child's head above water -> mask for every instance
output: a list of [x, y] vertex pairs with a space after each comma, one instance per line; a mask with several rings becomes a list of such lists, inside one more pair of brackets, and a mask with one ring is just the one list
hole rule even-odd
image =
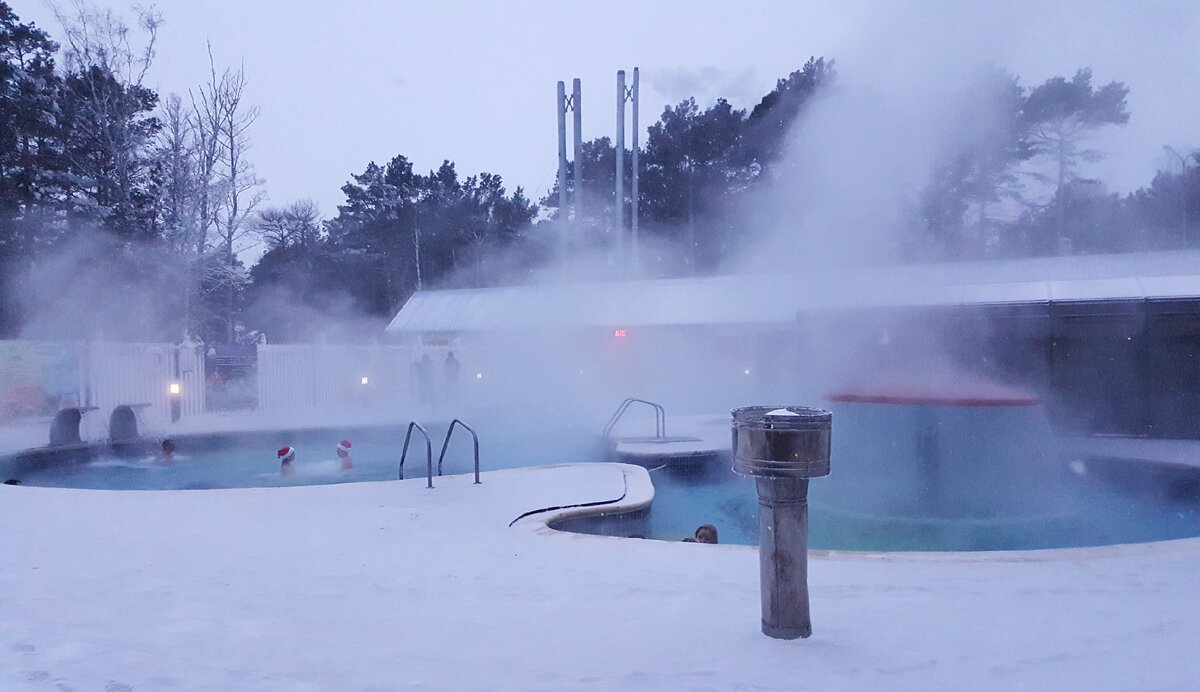
[[697, 542], [702, 543], [714, 544], [718, 543], [718, 535], [717, 530], [712, 524], [704, 524], [697, 528], [694, 535]]

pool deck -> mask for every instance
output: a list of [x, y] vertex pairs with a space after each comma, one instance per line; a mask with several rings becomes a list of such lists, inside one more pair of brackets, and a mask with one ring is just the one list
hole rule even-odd
[[[576, 535], [549, 530], [547, 520], [582, 512], [644, 506], [654, 496], [646, 470], [629, 464], [583, 464], [486, 472], [477, 487], [468, 475], [439, 478], [431, 491], [422, 480], [288, 488], [197, 491], [97, 491], [0, 486], [0, 689], [254, 689], [786, 689], [797, 685], [841, 689], [1021, 688], [1190, 689], [1200, 677], [1200, 660], [1189, 652], [1200, 637], [1200, 603], [1194, 580], [1200, 572], [1200, 539], [1088, 549], [993, 553], [923, 554], [812, 553], [809, 572], [815, 635], [804, 641], [772, 641], [758, 632], [758, 569], [756, 549]], [[1073, 437], [1061, 442], [1067, 452], [1200, 466], [1200, 441]], [[728, 443], [728, 424], [719, 416], [671, 419], [668, 434], [698, 438], [679, 449], [636, 444], [627, 454], [718, 450]], [[170, 433], [259, 429], [308, 423], [300, 418], [210, 415], [172, 426]], [[44, 444], [45, 424], [0, 428], [0, 452]]]
[[[614, 449], [619, 458], [626, 459], [648, 466], [677, 459], [710, 455], [729, 451], [730, 445], [730, 421], [727, 415], [716, 416], [702, 415], [698, 416], [679, 416], [668, 419], [668, 431], [663, 441], [650, 437], [617, 439]], [[644, 432], [652, 429], [652, 419], [634, 420]]]
[[0, 485], [0, 689], [360, 690], [365, 689], [963, 689], [1190, 689], [1200, 677], [1200, 658], [1191, 654], [1200, 636], [1200, 539], [1092, 549], [972, 554], [812, 554], [809, 576], [815, 634], [808, 640], [776, 641], [759, 633], [758, 559], [756, 549], [565, 534], [547, 528], [545, 511], [512, 522], [531, 510], [591, 503], [630, 507], [643, 506], [653, 494], [644, 468], [616, 464], [583, 464], [485, 472], [481, 486], [467, 476], [440, 477], [431, 491], [418, 480], [287, 488], [196, 491], [93, 491]]

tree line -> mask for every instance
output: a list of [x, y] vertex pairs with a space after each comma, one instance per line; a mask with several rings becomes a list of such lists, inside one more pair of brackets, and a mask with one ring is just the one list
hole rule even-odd
[[[344, 201], [327, 220], [309, 199], [268, 206], [265, 186], [251, 163], [253, 127], [260, 111], [250, 102], [247, 76], [241, 67], [220, 67], [209, 49], [209, 79], [183, 93], [161, 96], [143, 83], [153, 62], [160, 15], [140, 10], [134, 28], [118, 16], [78, 0], [58, 14], [61, 39], [19, 19], [5, 0], [0, 0], [0, 291], [0, 336], [16, 336], [39, 306], [14, 299], [31, 276], [91, 233], [86, 262], [135, 290], [160, 292], [156, 333], [123, 336], [178, 339], [185, 331], [207, 342], [306, 338], [303, 324], [262, 306], [277, 298], [315, 314], [346, 310], [386, 319], [418, 288], [489, 286], [514, 280], [563, 252], [561, 226], [571, 223], [572, 252], [612, 251], [616, 204], [632, 206], [632, 198], [615, 200], [615, 147], [607, 136], [583, 143], [582, 190], [583, 212], [568, 221], [557, 207], [557, 187], [536, 202], [492, 172], [462, 175], [450, 160], [423, 174], [403, 155], [368, 164], [342, 187]], [[906, 260], [919, 261], [1192, 247], [1200, 240], [1200, 154], [1165, 147], [1170, 162], [1147, 186], [1127, 195], [1112, 194], [1082, 172], [1103, 154], [1087, 146], [1095, 132], [1128, 122], [1127, 87], [1117, 81], [1095, 86], [1087, 68], [1031, 87], [999, 69], [981, 74], [965, 100], [980, 107], [961, 116], [964, 135], [938, 153], [930, 177], [909, 199], [901, 252]], [[646, 276], [709, 275], [758, 237], [748, 214], [762, 194], [787, 184], [787, 168], [805, 164], [785, 157], [796, 120], [822, 96], [840, 87], [833, 61], [815, 56], [783, 79], [751, 109], [737, 109], [724, 98], [704, 107], [691, 98], [665, 108], [650, 128], [639, 162], [641, 233], [659, 242], [643, 261]], [[245, 267], [240, 255], [253, 242], [267, 248], [253, 267]]]
[[[1054, 77], [1028, 88], [1016, 77], [1000, 70], [982, 70], [959, 99], [974, 106], [945, 119], [956, 134], [937, 154], [929, 177], [907, 203], [905, 231], [896, 248], [902, 261], [936, 261], [1182, 248], [1200, 245], [1200, 152], [1163, 146], [1169, 165], [1158, 172], [1149, 185], [1124, 196], [1107, 191], [1102, 181], [1084, 176], [1084, 167], [1105, 155], [1088, 144], [1099, 131], [1128, 123], [1127, 87], [1118, 81], [1095, 86], [1090, 68], [1079, 69], [1070, 77]], [[642, 234], [672, 240], [674, 252], [652, 259], [659, 275], [702, 275], [717, 270], [723, 261], [758, 239], [756, 224], [745, 223], [768, 190], [783, 195], [794, 182], [781, 166], [792, 124], [817, 96], [838, 88], [833, 62], [816, 57], [783, 80], [751, 110], [735, 109], [723, 98], [703, 109], [692, 98], [666, 108], [651, 128], [640, 162]], [[615, 200], [615, 147], [607, 137], [583, 143], [583, 219], [577, 220], [592, 244], [609, 245]], [[541, 203], [557, 207], [557, 186]], [[804, 168], [805, 160], [787, 160], [789, 167]], [[624, 198], [627, 219], [633, 200]]]

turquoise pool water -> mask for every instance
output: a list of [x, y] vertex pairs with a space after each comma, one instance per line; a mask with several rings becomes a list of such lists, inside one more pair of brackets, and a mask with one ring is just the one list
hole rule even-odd
[[[1082, 469], [1084, 474], [1072, 473], [1039, 508], [1020, 507], [1009, 511], [996, 507], [974, 512], [959, 507], [940, 514], [916, 505], [847, 507], [835, 482], [853, 483], [853, 479], [835, 475], [810, 482], [810, 544], [811, 549], [879, 551], [962, 551], [1039, 549], [1132, 543], [1200, 536], [1200, 481], [1196, 473], [1173, 469], [1166, 475], [1142, 462], [1091, 460]], [[650, 471], [656, 493], [651, 508], [643, 513], [583, 518], [557, 523], [554, 528], [585, 533], [677, 541], [691, 535], [701, 523], [717, 526], [721, 543], [756, 545], [758, 541], [757, 497], [752, 480], [738, 477], [729, 470], [728, 456], [700, 463], [663, 467]]]
[[[175, 460], [161, 464], [149, 453], [118, 457], [108, 453], [89, 458], [63, 458], [35, 464], [10, 464], [0, 470], [5, 479], [16, 478], [22, 485], [117, 490], [154, 490], [271, 487], [390, 480], [397, 478], [405, 428], [380, 427], [345, 430], [305, 430], [176, 437]], [[481, 431], [480, 464], [483, 471], [591, 458], [580, 454], [580, 437], [548, 431], [542, 443], [531, 447], [523, 437], [498, 429]], [[472, 472], [473, 466], [471, 438], [465, 431], [457, 430], [447, 451], [442, 470], [447, 475]], [[427, 474], [425, 441], [415, 433], [404, 466], [405, 478], [424, 478]], [[281, 475], [276, 450], [286, 444], [298, 450], [293, 474]], [[334, 450], [341, 439], [351, 440], [353, 468], [343, 471]], [[434, 474], [446, 426], [430, 426]], [[148, 441], [148, 448], [157, 448], [157, 441]]]
[[[842, 464], [827, 478], [813, 479], [810, 488], [810, 546], [815, 549], [866, 550], [1007, 550], [1104, 545], [1200, 536], [1200, 471], [1113, 459], [1092, 459], [1059, 464], [1067, 470], [1048, 474], [1036, 495], [1022, 494], [1016, 506], [988, 502], [963, 508], [943, 499], [937, 501], [911, 476], [904, 481], [910, 491], [893, 496], [856, 490], [879, 486], [878, 472]], [[348, 430], [311, 430], [177, 438], [177, 460], [160, 465], [148, 454], [121, 458], [109, 456], [30, 466], [0, 468], [5, 478], [17, 477], [23, 485], [132, 490], [270, 487], [389, 480], [396, 478], [404, 430], [398, 427]], [[757, 544], [757, 500], [753, 481], [732, 474], [727, 456], [651, 470], [657, 496], [650, 510], [641, 513], [574, 520], [555, 526], [566, 530], [676, 541], [691, 535], [699, 524], [717, 525], [722, 543]], [[480, 431], [482, 470], [601, 459], [582, 432], [545, 430], [535, 443], [508, 427]], [[472, 471], [470, 436], [456, 434], [444, 462], [445, 475]], [[425, 476], [424, 440], [411, 449], [405, 467], [406, 479]], [[281, 476], [275, 452], [283, 443], [297, 447], [296, 474]], [[334, 453], [338, 440], [352, 439], [354, 468], [343, 472]], [[431, 427], [435, 463], [445, 427]]]

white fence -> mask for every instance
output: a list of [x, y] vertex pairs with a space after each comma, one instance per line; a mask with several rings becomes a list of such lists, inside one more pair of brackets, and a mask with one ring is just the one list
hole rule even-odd
[[280, 345], [259, 345], [257, 352], [258, 411], [363, 407], [402, 402], [411, 399], [413, 350], [404, 347], [385, 345], [284, 344]]
[[95, 407], [100, 410], [88, 419], [91, 424], [105, 426], [113, 408], [122, 404], [133, 406], [142, 424], [158, 426], [177, 418], [205, 412], [204, 359], [200, 350], [195, 344], [79, 342], [0, 341], [0, 418], [17, 418], [52, 414], [59, 409], [72, 406]]
[[81, 403], [85, 406], [97, 406], [106, 417], [118, 404], [134, 405], [142, 422], [160, 425], [172, 420], [172, 401], [177, 401], [179, 418], [205, 412], [205, 375], [203, 355], [197, 347], [157, 343], [142, 344], [128, 343], [92, 342], [85, 345], [81, 362]]

